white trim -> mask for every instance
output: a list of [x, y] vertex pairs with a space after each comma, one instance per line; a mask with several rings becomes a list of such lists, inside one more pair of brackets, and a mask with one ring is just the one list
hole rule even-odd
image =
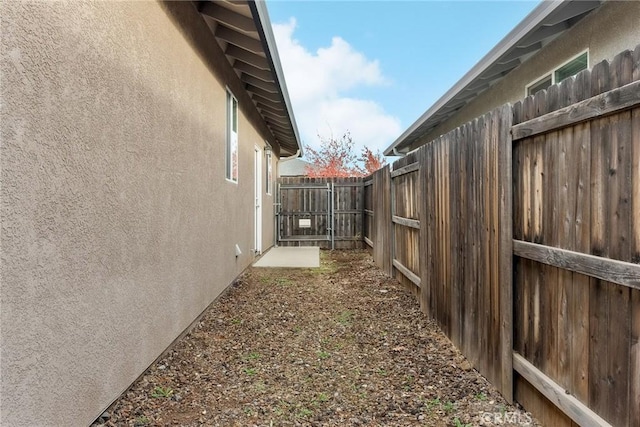
[[529, 89], [534, 86], [540, 83], [541, 81], [551, 77], [551, 85], [555, 84], [554, 83], [553, 81], [554, 79], [553, 72], [547, 72], [531, 82], [525, 86], [524, 96], [526, 97], [529, 96]]
[[528, 92], [531, 87], [536, 85], [542, 80], [546, 78], [550, 75], [551, 77], [551, 85], [557, 84], [555, 75], [558, 70], [563, 67], [567, 65], [578, 58], [586, 53], [587, 55], [587, 60], [586, 69], [591, 69], [590, 59], [589, 48], [581, 51], [569, 59], [558, 65], [552, 68], [548, 71], [532, 81], [525, 86], [524, 97], [530, 96]]

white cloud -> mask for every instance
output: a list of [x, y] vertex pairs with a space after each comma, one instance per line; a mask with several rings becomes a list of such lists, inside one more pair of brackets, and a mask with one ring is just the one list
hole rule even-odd
[[333, 37], [329, 46], [320, 48], [315, 52], [311, 52], [293, 37], [297, 22], [292, 18], [286, 23], [273, 25], [277, 46], [299, 130], [304, 144], [315, 146], [319, 143], [318, 135], [339, 137], [347, 131], [351, 133], [358, 152], [364, 144], [373, 150], [384, 150], [402, 130], [399, 119], [390, 115], [376, 102], [347, 96], [349, 92], [359, 87], [387, 85], [388, 81], [383, 75], [377, 60], [369, 60], [340, 37]]

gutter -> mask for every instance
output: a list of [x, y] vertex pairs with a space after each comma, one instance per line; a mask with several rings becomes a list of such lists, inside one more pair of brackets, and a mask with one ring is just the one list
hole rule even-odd
[[292, 155], [287, 157], [280, 157], [280, 159], [278, 160], [282, 161], [291, 160], [300, 157], [302, 157], [302, 148], [300, 147], [295, 154]]
[[[395, 156], [404, 157], [407, 155], [399, 152], [397, 147], [393, 147], [393, 155]], [[387, 155], [386, 152], [383, 154]]]

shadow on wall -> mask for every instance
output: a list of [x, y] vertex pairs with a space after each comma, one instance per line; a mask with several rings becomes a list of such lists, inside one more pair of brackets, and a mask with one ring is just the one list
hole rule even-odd
[[[246, 117], [260, 132], [265, 140], [271, 139], [266, 136], [271, 134], [250, 97], [246, 92], [243, 84], [229, 63], [224, 53], [216, 41], [204, 18], [200, 17], [193, 2], [161, 1], [161, 5], [178, 30], [209, 69], [223, 87], [227, 85], [237, 99]], [[273, 147], [275, 154], [279, 156], [279, 149], [277, 145]]]

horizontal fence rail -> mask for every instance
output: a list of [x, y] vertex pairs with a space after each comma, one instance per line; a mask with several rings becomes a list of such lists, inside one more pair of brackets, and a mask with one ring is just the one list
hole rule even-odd
[[514, 240], [514, 254], [519, 257], [537, 261], [555, 267], [579, 273], [599, 279], [622, 285], [637, 289], [640, 289], [640, 264], [637, 264], [600, 257], [582, 253], [516, 240]]
[[575, 422], [582, 426], [605, 427], [610, 427], [610, 424], [605, 421], [583, 403], [567, 392], [560, 386], [551, 380], [523, 357], [514, 352], [514, 369], [543, 395], [551, 402], [557, 406]]

